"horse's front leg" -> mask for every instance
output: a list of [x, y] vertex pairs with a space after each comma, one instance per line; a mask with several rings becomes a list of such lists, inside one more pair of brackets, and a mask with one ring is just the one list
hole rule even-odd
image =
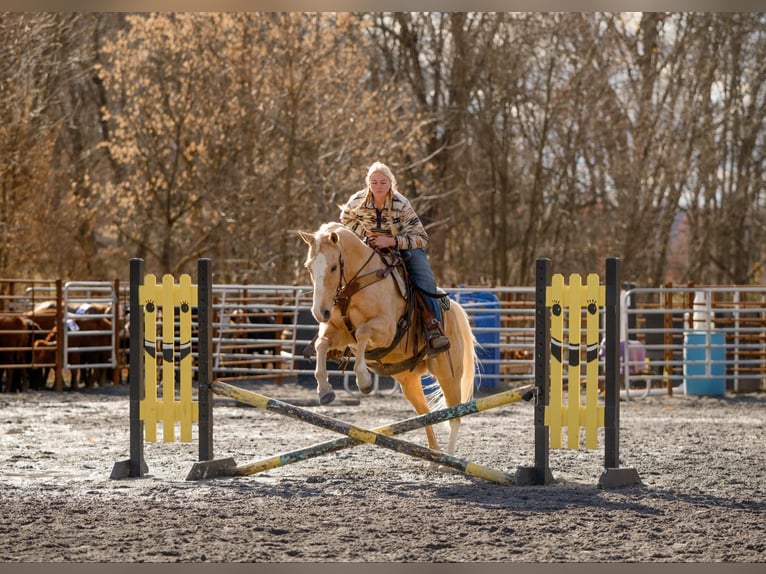
[[328, 404], [335, 400], [335, 394], [329, 382], [327, 367], [327, 354], [329, 350], [330, 342], [329, 338], [321, 336], [315, 341], [316, 359], [315, 378], [317, 382], [317, 392], [319, 396], [319, 400], [320, 404]]
[[365, 352], [371, 336], [371, 327], [367, 324], [363, 324], [356, 330], [356, 340], [355, 363], [354, 370], [356, 375], [357, 385], [362, 394], [368, 394], [373, 390], [373, 385], [370, 373], [368, 369], [365, 357]]

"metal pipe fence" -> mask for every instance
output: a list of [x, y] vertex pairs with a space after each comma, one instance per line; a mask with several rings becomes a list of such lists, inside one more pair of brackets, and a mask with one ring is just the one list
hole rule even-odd
[[[658, 393], [684, 392], [688, 385], [713, 379], [724, 380], [727, 392], [766, 391], [766, 286], [689, 286], [653, 288], [631, 288], [622, 292], [620, 377], [626, 398], [639, 398]], [[310, 285], [213, 285], [213, 375], [221, 379], [270, 378], [278, 381], [312, 382], [315, 363], [304, 358], [303, 351], [319, 328], [310, 311], [312, 292]], [[535, 320], [533, 287], [464, 287], [444, 289], [467, 310], [478, 345], [477, 383], [485, 389], [509, 382], [524, 382], [534, 379], [534, 338]], [[129, 320], [127, 285], [105, 282], [58, 282], [62, 309], [87, 304], [109, 304], [110, 310], [100, 314], [114, 323], [111, 333], [107, 333], [110, 342], [89, 350], [78, 343], [78, 332], [66, 330], [59, 368], [68, 369], [102, 366], [116, 368], [119, 373], [127, 368], [127, 324]], [[9, 315], [27, 312], [44, 301], [56, 301], [57, 282], [0, 281], [0, 314]], [[340, 370], [336, 363], [328, 362], [330, 380], [353, 392], [355, 388], [353, 369]], [[107, 352], [109, 358], [90, 364], [85, 360], [73, 365], [66, 357], [75, 352]], [[385, 377], [374, 377], [376, 392], [395, 388], [393, 380]], [[196, 319], [192, 339], [196, 364]], [[603, 357], [598, 364], [603, 374]]]

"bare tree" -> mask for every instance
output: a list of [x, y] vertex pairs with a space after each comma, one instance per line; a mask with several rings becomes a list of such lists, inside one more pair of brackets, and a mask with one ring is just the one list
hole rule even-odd
[[386, 13], [374, 15], [375, 27], [371, 32], [392, 77], [411, 94], [408, 107], [423, 119], [419, 147], [409, 150], [403, 159], [405, 168], [400, 176], [405, 184], [402, 189], [414, 203], [430, 235], [429, 250], [442, 255], [434, 260], [435, 272], [450, 284], [462, 279], [453, 271], [466, 263], [463, 252], [464, 242], [470, 235], [463, 228], [471, 211], [468, 156], [469, 134], [467, 119], [475, 102], [478, 80], [491, 51], [501, 20], [490, 13]]
[[765, 17], [758, 14], [716, 14], [705, 19], [705, 37], [696, 44], [693, 64], [698, 72], [700, 87], [697, 91], [697, 98], [689, 108], [694, 110], [694, 169], [685, 188], [685, 208], [689, 231], [686, 266], [680, 270], [682, 277], [698, 282], [746, 284], [753, 280], [764, 262], [766, 234], [764, 219], [766, 157], [764, 153], [766, 100], [766, 44], [763, 40]]
[[766, 102], [764, 16], [758, 13], [246, 13], [124, 14], [0, 13], [0, 231], [0, 275], [111, 277], [124, 275], [128, 257], [141, 256], [162, 273], [188, 271], [196, 257], [213, 256], [218, 280], [253, 283], [305, 282], [304, 249], [295, 232], [338, 217], [337, 205], [362, 186], [367, 165], [378, 159], [389, 163], [426, 224], [435, 271], [441, 284], [531, 284], [535, 257], [550, 256], [561, 273], [598, 270], [607, 255], [621, 256], [625, 278], [647, 286], [673, 281], [745, 283], [756, 280], [764, 261], [764, 151]]
[[111, 110], [108, 117], [113, 126], [108, 144], [109, 154], [116, 164], [123, 166], [123, 178], [104, 185], [101, 209], [110, 215], [115, 231], [138, 255], [152, 259], [163, 273], [176, 273], [188, 269], [190, 261], [211, 253], [219, 236], [225, 233], [227, 192], [233, 185], [233, 169], [240, 156], [238, 130], [242, 111], [232, 93], [232, 83], [226, 63], [228, 40], [233, 32], [226, 15], [136, 15], [130, 18], [131, 27], [103, 47], [105, 63], [100, 75], [114, 102], [123, 102]]
[[3, 47], [0, 62], [0, 84], [3, 94], [0, 110], [3, 120], [0, 129], [0, 153], [2, 164], [0, 203], [0, 218], [4, 239], [0, 248], [0, 271], [36, 276], [44, 270], [56, 273], [73, 268], [87, 272], [87, 265], [69, 264], [73, 255], [86, 254], [91, 249], [87, 219], [79, 213], [80, 200], [71, 193], [75, 183], [84, 179], [82, 157], [88, 144], [80, 136], [87, 130], [80, 122], [93, 112], [84, 101], [77, 99], [78, 89], [87, 82], [88, 32], [91, 20], [74, 14], [0, 14], [0, 33]]

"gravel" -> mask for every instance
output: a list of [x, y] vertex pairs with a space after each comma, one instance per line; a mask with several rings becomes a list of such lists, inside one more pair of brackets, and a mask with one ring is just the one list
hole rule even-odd
[[[764, 491], [766, 395], [752, 394], [713, 397], [660, 394], [621, 403], [621, 465], [637, 469], [642, 485], [604, 491], [596, 486], [603, 467], [603, 439], [600, 451], [556, 450], [550, 456], [555, 483], [544, 486], [500, 485], [454, 471], [431, 470], [428, 462], [370, 445], [362, 445], [246, 477], [185, 480], [197, 456], [196, 425], [193, 443], [147, 443], [144, 450], [149, 473], [143, 478], [109, 479], [114, 463], [129, 455], [127, 387], [109, 387], [62, 393], [47, 391], [0, 395], [0, 505], [0, 562], [763, 562], [766, 557], [766, 495]], [[338, 434], [217, 397], [215, 409], [215, 455], [245, 463], [333, 438]], [[534, 460], [532, 404], [522, 402], [464, 417], [456, 455], [510, 473]], [[363, 397], [340, 390], [338, 404], [307, 407], [316, 412], [369, 428], [414, 416], [404, 397], [395, 390]], [[242, 385], [272, 397], [298, 401], [314, 398], [314, 391], [298, 383], [249, 382]], [[419, 429], [401, 437], [425, 446], [425, 434]]]

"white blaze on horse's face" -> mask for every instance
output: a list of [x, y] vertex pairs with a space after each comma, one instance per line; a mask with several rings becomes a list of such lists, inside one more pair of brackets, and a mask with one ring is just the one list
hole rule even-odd
[[301, 236], [310, 247], [305, 266], [310, 273], [314, 289], [312, 303], [312, 314], [318, 322], [326, 322], [330, 319], [336, 291], [339, 284], [339, 265], [337, 260], [331, 261], [325, 253], [320, 250], [320, 239], [313, 235], [301, 232]]
[[315, 319], [319, 322], [325, 322], [330, 319], [332, 306], [334, 297], [334, 288], [326, 284], [333, 274], [330, 270], [333, 267], [328, 263], [327, 258], [321, 251], [313, 259], [310, 265], [310, 271], [312, 276], [314, 288], [312, 306], [312, 313]]

